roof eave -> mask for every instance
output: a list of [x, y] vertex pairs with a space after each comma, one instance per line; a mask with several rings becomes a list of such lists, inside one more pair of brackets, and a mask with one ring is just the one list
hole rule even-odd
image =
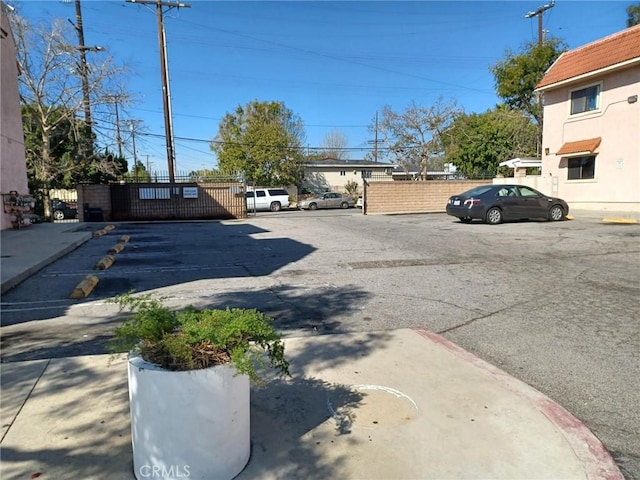
[[534, 92], [543, 92], [561, 87], [593, 77], [598, 76], [631, 66], [636, 64], [640, 64], [640, 56], [623, 62], [617, 63], [617, 64], [580, 75], [546, 85], [535, 89]]
[[354, 169], [366, 167], [367, 168], [392, 168], [392, 165], [378, 164], [335, 164], [313, 163], [303, 163], [303, 167], [326, 168], [339, 168], [348, 169], [352, 168]]
[[583, 150], [585, 151], [581, 151], [562, 153], [555, 153], [556, 156], [565, 157], [565, 158], [578, 156], [582, 156], [593, 155], [595, 151], [587, 150]]

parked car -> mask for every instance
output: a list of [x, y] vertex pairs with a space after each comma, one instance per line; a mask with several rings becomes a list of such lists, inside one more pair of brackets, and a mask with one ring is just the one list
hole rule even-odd
[[77, 202], [71, 202], [62, 200], [60, 199], [54, 198], [50, 200], [50, 209], [53, 220], [74, 219], [78, 219], [78, 207]]
[[306, 199], [298, 203], [298, 208], [311, 210], [331, 208], [339, 208], [346, 209], [354, 206], [354, 202], [352, 197], [345, 194], [333, 192], [327, 192], [317, 196]]
[[568, 203], [561, 199], [547, 196], [530, 187], [521, 185], [486, 185], [474, 188], [459, 195], [455, 195], [449, 198], [446, 208], [447, 214], [457, 217], [464, 223], [469, 223], [474, 219], [479, 219], [491, 224], [498, 224], [506, 220], [516, 220], [538, 218], [545, 218], [551, 221], [564, 220], [569, 211]]
[[355, 206], [358, 208], [363, 208], [363, 197], [360, 195], [357, 200]]
[[247, 208], [248, 211], [259, 210], [261, 211], [268, 210], [275, 212], [279, 211], [283, 208], [289, 208], [289, 193], [283, 188], [253, 188], [245, 193]]

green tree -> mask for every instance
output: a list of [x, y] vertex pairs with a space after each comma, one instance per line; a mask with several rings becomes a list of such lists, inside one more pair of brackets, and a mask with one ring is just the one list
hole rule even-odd
[[504, 106], [500, 106], [480, 114], [459, 114], [449, 128], [444, 132], [443, 137], [447, 160], [458, 167], [458, 171], [468, 176], [493, 176], [498, 171], [499, 163], [512, 158], [536, 155], [536, 138], [537, 130], [530, 118], [519, 111], [512, 110]]
[[495, 79], [495, 85], [497, 94], [510, 108], [519, 110], [530, 116], [538, 126], [538, 142], [541, 146], [543, 118], [542, 117], [542, 103], [534, 90], [536, 86], [542, 78], [547, 70], [553, 63], [567, 48], [563, 41], [555, 38], [551, 38], [540, 44], [531, 42], [524, 45], [521, 53], [517, 54], [509, 50], [505, 53], [505, 58], [490, 67]]
[[626, 10], [628, 16], [627, 21], [627, 27], [631, 27], [640, 24], [640, 3], [633, 5], [629, 5]]
[[266, 102], [253, 101], [244, 106], [238, 106], [233, 113], [227, 113], [221, 121], [218, 132], [210, 147], [216, 153], [221, 174], [230, 174], [243, 171], [248, 180], [264, 186], [289, 185], [299, 184], [303, 174], [302, 162], [305, 137], [303, 121], [281, 102], [274, 101]]
[[151, 183], [151, 174], [147, 170], [145, 166], [142, 162], [138, 160], [133, 166], [130, 172], [127, 172], [124, 177], [128, 182], [137, 183]]
[[[43, 126], [37, 104], [22, 105], [23, 130], [25, 137], [25, 149], [28, 179], [30, 190], [53, 188], [72, 189], [79, 183], [106, 183], [113, 180], [127, 171], [127, 162], [122, 158], [116, 157], [107, 149], [102, 153], [96, 152], [90, 159], [82, 155], [86, 132], [83, 121], [72, 116], [62, 107], [48, 109], [47, 115], [49, 127], [45, 136], [42, 130]], [[45, 161], [48, 157], [52, 161]], [[42, 153], [45, 149], [48, 153]]]
[[[388, 106], [383, 107], [377, 129], [383, 143], [387, 148], [378, 154], [378, 158], [385, 158], [399, 164], [407, 174], [410, 165], [419, 165], [422, 173], [422, 178], [426, 179], [427, 168], [433, 168], [434, 164], [438, 163], [443, 151], [442, 134], [449, 126], [459, 111], [454, 102], [446, 103], [440, 98], [435, 104], [429, 107], [422, 107], [413, 102], [403, 112], [397, 112]], [[375, 132], [375, 124], [370, 125], [370, 131]]]
[[220, 172], [216, 169], [212, 169], [202, 168], [202, 169], [189, 172], [188, 176], [192, 182], [201, 182], [214, 181], [222, 176]]
[[[117, 160], [110, 154], [100, 155], [95, 148], [96, 139], [83, 120], [76, 118], [76, 113], [83, 110], [83, 96], [77, 47], [73, 47], [77, 42], [68, 24], [60, 19], [34, 26], [15, 13], [11, 13], [9, 19], [16, 46], [16, 55], [20, 70], [19, 91], [22, 107], [28, 173], [31, 187], [38, 188], [54, 187], [69, 188], [79, 181], [87, 181], [92, 178], [114, 178], [122, 172], [122, 159]], [[124, 69], [116, 67], [110, 57], [102, 57], [102, 62], [91, 61], [87, 80], [92, 103], [98, 102], [119, 78]]]

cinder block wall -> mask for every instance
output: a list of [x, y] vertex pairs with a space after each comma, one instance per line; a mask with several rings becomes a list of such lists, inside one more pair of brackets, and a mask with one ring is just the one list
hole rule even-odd
[[370, 182], [366, 187], [365, 203], [365, 214], [431, 213], [444, 212], [448, 198], [453, 195], [461, 193], [477, 186], [491, 184], [492, 180], [432, 180], [427, 181], [408, 181]]
[[[188, 185], [183, 185], [171, 187], [167, 184], [144, 184], [143, 187], [178, 190], [180, 193], [173, 193], [171, 201], [167, 200], [141, 200], [138, 189], [141, 185], [135, 184], [129, 184], [127, 189], [122, 193], [127, 196], [126, 203], [129, 207], [129, 215], [138, 219], [156, 220], [162, 217], [167, 219], [200, 218], [227, 218], [246, 218], [247, 214], [244, 194], [240, 189], [241, 185], [219, 184], [198, 184], [198, 198], [183, 198], [181, 188]], [[77, 185], [79, 222], [87, 221], [84, 214], [84, 206], [102, 209], [104, 222], [113, 221], [112, 202], [112, 191], [110, 185]], [[237, 192], [230, 187], [237, 187]]]
[[109, 185], [98, 184], [94, 185], [91, 185], [78, 185], [76, 189], [78, 194], [78, 214], [79, 222], [83, 222], [87, 220], [84, 217], [84, 207], [86, 203], [91, 208], [102, 208], [103, 216], [104, 221], [110, 221], [112, 217], [111, 214], [111, 191]]

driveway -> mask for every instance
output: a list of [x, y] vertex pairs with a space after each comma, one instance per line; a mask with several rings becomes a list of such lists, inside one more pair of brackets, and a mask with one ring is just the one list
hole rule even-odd
[[117, 320], [114, 308], [103, 299], [128, 290], [160, 292], [173, 305], [256, 307], [272, 315], [284, 335], [296, 336], [415, 327], [423, 327], [438, 333], [545, 393], [581, 419], [607, 446], [627, 478], [640, 479], [640, 391], [637, 387], [640, 376], [640, 228], [636, 225], [606, 225], [593, 220], [506, 223], [502, 225], [463, 224], [445, 215], [364, 216], [357, 210], [263, 213], [244, 221], [170, 224], [120, 224], [112, 234], [130, 234], [131, 240], [110, 269], [99, 273], [100, 284], [86, 301], [66, 300], [69, 286], [89, 271], [114, 238], [94, 239], [3, 296], [2, 362], [101, 352]]

